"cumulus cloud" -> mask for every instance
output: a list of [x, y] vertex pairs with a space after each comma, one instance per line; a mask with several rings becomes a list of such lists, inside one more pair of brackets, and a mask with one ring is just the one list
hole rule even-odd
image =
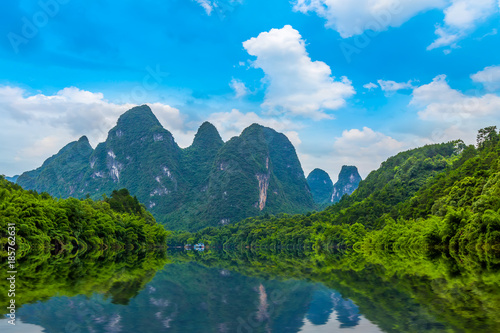
[[383, 91], [388, 92], [394, 92], [399, 90], [403, 90], [412, 89], [413, 87], [412, 82], [411, 80], [407, 82], [397, 82], [389, 80], [379, 80], [377, 81]]
[[367, 127], [360, 129], [356, 129], [344, 130], [341, 136], [335, 138], [329, 152], [325, 152], [315, 155], [305, 152], [299, 151], [299, 155], [305, 168], [308, 172], [317, 167], [327, 170], [334, 181], [341, 169], [342, 165], [356, 165], [362, 177], [365, 178], [371, 171], [379, 168], [381, 163], [390, 157], [405, 149], [408, 149], [408, 145], [380, 132], [375, 131]]
[[249, 92], [249, 91], [245, 84], [241, 80], [235, 79], [233, 78], [230, 83], [230, 87], [234, 90], [236, 99], [237, 98], [240, 98], [246, 96]]
[[471, 74], [471, 79], [475, 82], [481, 83], [487, 90], [492, 91], [500, 90], [500, 66], [489, 66], [478, 72], [472, 75]]
[[[421, 0], [417, 1], [411, 0], [355, 0], [351, 1], [333, 0], [295, 0], [293, 9], [303, 13], [313, 12], [327, 20], [326, 26], [337, 31], [343, 39], [362, 34], [368, 30], [377, 32], [386, 30], [390, 27], [398, 27], [418, 14], [431, 9], [443, 10], [445, 16], [443, 22], [436, 25], [435, 32], [438, 38], [428, 46], [428, 50], [444, 47], [457, 47], [456, 43], [471, 32], [481, 23], [494, 14], [499, 12], [499, 3], [495, 0]], [[444, 53], [450, 53], [449, 49]]]
[[[2, 150], [6, 152], [0, 156], [1, 173], [9, 174], [22, 172], [39, 166], [45, 159], [55, 153], [66, 144], [76, 139], [85, 134], [94, 146], [106, 139], [107, 133], [115, 124], [120, 115], [135, 105], [129, 104], [117, 104], [107, 101], [102, 94], [83, 90], [73, 87], [65, 88], [52, 95], [39, 94], [31, 94], [18, 87], [5, 86], [0, 88], [0, 111], [2, 118], [0, 125], [0, 139], [4, 146]], [[150, 105], [158, 118], [166, 128], [172, 131], [176, 137], [184, 135], [187, 131], [184, 125], [184, 119], [179, 110], [164, 104], [156, 103]]]
[[253, 112], [243, 113], [236, 109], [234, 109], [229, 112], [225, 112], [213, 113], [208, 117], [208, 121], [212, 123], [218, 130], [222, 138], [226, 141], [235, 136], [240, 135], [243, 130], [249, 126], [255, 123], [272, 128], [277, 131], [285, 134], [294, 145], [299, 145], [301, 142], [297, 130], [301, 129], [302, 125], [285, 118], [265, 118], [260, 116]]
[[500, 97], [494, 94], [486, 94], [479, 96], [468, 96], [457, 90], [453, 89], [448, 85], [445, 75], [441, 75], [434, 78], [432, 82], [414, 89], [411, 104], [421, 109], [418, 114], [421, 119], [426, 120], [449, 121], [459, 119], [463, 121], [474, 118], [478, 118], [500, 113]]
[[273, 29], [268, 32], [263, 32], [257, 37], [246, 41], [242, 44], [249, 54], [258, 58], [253, 63], [254, 67], [264, 70], [267, 87], [264, 103], [261, 105], [272, 112], [283, 113], [311, 118], [317, 120], [332, 117], [324, 110], [333, 110], [344, 106], [347, 98], [351, 97], [355, 92], [350, 81], [346, 77], [342, 77], [338, 80], [332, 76], [331, 68], [322, 61], [312, 61], [306, 50], [305, 43], [299, 32], [287, 24], [283, 29]]
[[428, 46], [428, 50], [447, 46], [456, 47], [456, 42], [458, 41], [475, 29], [477, 25], [484, 21], [495, 13], [499, 13], [499, 6], [495, 0], [453, 0], [450, 4], [444, 11], [445, 16], [444, 21], [442, 24], [436, 26], [436, 34], [438, 37], [433, 43]]
[[377, 132], [365, 126], [362, 130], [356, 129], [347, 130], [343, 131], [342, 136], [336, 139], [334, 143], [334, 154], [339, 157], [343, 164], [356, 165], [364, 175], [370, 171], [378, 168], [383, 161], [402, 150], [404, 144], [380, 132]]
[[484, 127], [494, 125], [500, 121], [500, 96], [491, 93], [481, 94], [470, 96], [450, 87], [446, 80], [446, 75], [440, 75], [433, 79], [431, 83], [423, 85], [414, 89], [410, 105], [417, 107], [417, 113], [419, 118], [429, 123], [428, 127], [434, 129], [425, 143], [442, 142], [452, 140], [461, 139], [470, 144], [474, 143], [477, 130]]
[[342, 38], [346, 38], [362, 34], [365, 30], [379, 31], [383, 31], [391, 27], [398, 27], [411, 18], [421, 12], [435, 8], [443, 8], [448, 1], [446, 0], [421, 0], [417, 1], [411, 0], [354, 0], [350, 1], [336, 0], [296, 0], [294, 3], [294, 10], [304, 13], [313, 12], [327, 20], [326, 26], [335, 30], [340, 34]]

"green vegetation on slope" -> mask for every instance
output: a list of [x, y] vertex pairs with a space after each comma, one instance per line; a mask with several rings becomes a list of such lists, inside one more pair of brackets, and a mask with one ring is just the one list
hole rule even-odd
[[393, 250], [408, 247], [449, 247], [455, 250], [489, 250], [500, 246], [500, 150], [498, 135], [494, 126], [481, 131], [478, 137], [478, 148], [471, 146], [467, 147], [460, 141], [427, 146], [398, 154], [382, 164], [381, 168], [371, 173], [351, 196], [345, 197], [338, 203], [319, 213], [292, 216], [284, 214], [274, 216], [251, 218], [237, 224], [220, 229], [208, 228], [194, 234], [182, 233], [176, 234], [169, 242], [176, 243], [199, 241], [220, 245], [283, 247], [294, 246], [314, 246], [318, 248], [334, 246], [354, 246], [367, 249], [381, 247]]
[[46, 192], [55, 197], [65, 197], [82, 195], [82, 193], [77, 193], [77, 188], [75, 184], [81, 182], [84, 178], [86, 168], [93, 150], [86, 136], [83, 136], [77, 141], [69, 143], [59, 151], [59, 153], [47, 159], [42, 166], [32, 171], [26, 172], [16, 178], [16, 184], [18, 180], [22, 183], [23, 188], [40, 192]]
[[427, 246], [449, 247], [456, 250], [486, 250], [493, 248], [500, 251], [500, 142], [496, 127], [488, 127], [479, 132], [477, 150], [472, 146], [465, 148], [460, 158], [442, 174], [435, 177], [420, 190], [415, 196], [398, 207], [398, 215], [387, 217], [386, 226], [381, 230], [373, 232], [367, 238], [364, 245], [369, 247], [378, 246], [390, 247]]
[[[114, 191], [112, 196], [104, 201], [80, 200], [72, 198], [66, 199], [54, 199], [46, 193], [39, 194], [34, 191], [23, 190], [19, 185], [12, 184], [0, 176], [0, 245], [4, 250], [8, 242], [8, 236], [7, 232], [9, 223], [14, 223], [16, 227], [16, 244], [23, 252], [32, 247], [43, 248], [49, 248], [53, 246], [57, 248], [68, 247], [104, 247], [131, 248], [164, 245], [168, 232], [161, 226], [157, 224], [152, 216], [139, 204], [136, 199], [129, 196], [127, 190]], [[8, 252], [1, 252], [3, 256]]]

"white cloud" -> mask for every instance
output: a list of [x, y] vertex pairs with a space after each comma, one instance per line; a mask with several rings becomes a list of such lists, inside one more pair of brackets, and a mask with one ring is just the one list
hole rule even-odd
[[336, 30], [340, 34], [342, 38], [346, 38], [362, 34], [365, 30], [383, 31], [391, 27], [398, 27], [411, 18], [421, 12], [435, 8], [443, 8], [446, 4], [448, 0], [421, 0], [417, 1], [411, 0], [353, 0], [349, 1], [341, 0], [296, 0], [294, 3], [294, 10], [304, 13], [311, 12], [315, 12], [320, 16], [327, 20], [326, 26]]
[[449, 26], [463, 28], [465, 29], [474, 27], [477, 21], [486, 17], [487, 17], [497, 10], [496, 5], [496, 0], [454, 0], [451, 5], [444, 10], [445, 16], [444, 23]]
[[474, 143], [476, 134], [478, 129], [497, 124], [500, 120], [500, 96], [490, 93], [473, 96], [466, 95], [459, 91], [451, 88], [446, 81], [446, 75], [441, 75], [434, 78], [432, 82], [414, 89], [412, 98], [410, 105], [416, 107], [418, 116], [421, 120], [428, 122], [427, 128], [433, 128], [432, 133], [429, 133], [428, 137], [421, 137], [418, 145], [430, 143], [444, 142], [452, 140], [461, 139], [470, 144]]
[[18, 156], [23, 156], [23, 158], [40, 158], [52, 155], [63, 147], [60, 146], [60, 139], [56, 136], [50, 135], [37, 140], [34, 145], [22, 148], [19, 155], [15, 157], [18, 161], [22, 158]]
[[435, 32], [438, 37], [433, 43], [428, 46], [428, 50], [449, 46], [454, 48], [459, 40], [466, 36], [477, 27], [477, 25], [483, 22], [488, 18], [499, 11], [499, 8], [495, 0], [452, 0], [450, 5], [444, 10], [445, 17], [442, 25], [438, 25]]
[[213, 10], [213, 8], [214, 4], [209, 0], [193, 0], [195, 1], [201, 6], [202, 6], [206, 13], [206, 14], [210, 16]]
[[362, 177], [365, 178], [371, 171], [379, 168], [381, 163], [390, 157], [407, 148], [407, 145], [392, 138], [380, 132], [377, 132], [367, 127], [360, 129], [344, 130], [341, 136], [334, 139], [334, 142], [329, 151], [322, 152], [316, 155], [300, 151], [299, 155], [307, 173], [317, 167], [324, 169], [328, 172], [334, 182], [343, 165], [353, 165], [357, 167]]
[[227, 112], [213, 113], [208, 117], [208, 121], [214, 125], [218, 130], [222, 138], [226, 141], [235, 136], [240, 135], [243, 130], [249, 126], [255, 123], [272, 128], [277, 131], [285, 134], [293, 144], [300, 144], [301, 142], [297, 132], [295, 130], [302, 128], [301, 124], [292, 121], [286, 118], [264, 118], [253, 112], [243, 113], [236, 109], [231, 110], [233, 111]]
[[411, 89], [413, 88], [412, 81], [411, 80], [407, 82], [402, 82], [402, 83], [389, 80], [388, 81], [384, 80], [379, 80], [377, 81], [383, 91], [388, 92], [394, 92], [400, 90], [404, 90]]
[[233, 78], [230, 83], [230, 87], [234, 90], [236, 99], [237, 98], [240, 98], [246, 96], [249, 92], [248, 88], [245, 85], [241, 80], [235, 79]]
[[361, 174], [365, 175], [371, 171], [377, 169], [383, 161], [399, 152], [403, 149], [404, 144], [380, 132], [377, 132], [364, 126], [362, 130], [356, 129], [347, 130], [343, 131], [342, 136], [336, 139], [334, 143], [334, 155], [338, 157], [340, 163], [357, 166]]
[[452, 122], [464, 122], [474, 118], [479, 118], [500, 113], [500, 97], [494, 94], [486, 94], [479, 96], [468, 96], [457, 90], [451, 88], [446, 81], [446, 75], [441, 75], [434, 78], [432, 82], [414, 89], [412, 99], [409, 103], [421, 109], [418, 113], [419, 117], [424, 120], [430, 120]]
[[366, 89], [371, 90], [379, 87], [378, 86], [378, 85], [371, 82], [369, 83], [368, 83], [362, 86]]
[[300, 139], [299, 134], [297, 131], [284, 131], [283, 134], [285, 134], [293, 145], [296, 148], [302, 144], [302, 140]]
[[483, 70], [471, 75], [471, 79], [476, 82], [483, 84], [486, 89], [492, 91], [500, 90], [500, 66], [490, 66], [483, 69]]
[[[490, 36], [494, 36], [498, 34], [498, 30], [495, 28], [493, 29], [489, 32], [480, 37], [476, 38], [476, 40], [481, 40], [485, 38]], [[500, 0], [499, 1], [499, 7], [500, 5]]]
[[236, 6], [242, 4], [244, 0], [192, 0], [199, 4], [205, 11], [208, 16], [211, 16], [214, 11], [222, 18], [224, 17], [226, 13], [233, 11]]
[[[95, 93], [78, 89], [74, 87], [65, 88], [52, 95], [38, 94], [30, 95], [24, 90], [18, 87], [5, 86], [0, 88], [0, 112], [2, 121], [0, 123], [0, 140], [2, 144], [2, 153], [0, 157], [0, 173], [10, 174], [22, 172], [40, 166], [43, 161], [71, 141], [78, 139], [81, 135], [86, 135], [94, 146], [106, 139], [107, 133], [115, 124], [120, 115], [135, 105], [129, 104], [115, 104], [104, 99], [103, 93]], [[158, 118], [167, 129], [171, 130], [177, 139], [188, 133], [184, 125], [184, 119], [178, 110], [167, 105], [156, 103], [150, 105]]]
[[[398, 27], [418, 14], [431, 9], [443, 10], [445, 16], [443, 22], [436, 25], [435, 32], [438, 38], [429, 46], [428, 50], [444, 47], [457, 47], [456, 43], [471, 32], [481, 23], [494, 14], [499, 12], [500, 1], [497, 5], [497, 0], [367, 0], [354, 0], [350, 1], [338, 0], [294, 0], [294, 10], [304, 13], [313, 12], [327, 20], [326, 26], [337, 31], [342, 38], [348, 38], [356, 35], [360, 35], [369, 30], [377, 32], [384, 31], [391, 27]], [[449, 48], [445, 52], [450, 53]]]
[[265, 76], [265, 80], [268, 84], [264, 102], [262, 106], [273, 112], [286, 113], [293, 115], [307, 117], [317, 120], [332, 117], [324, 111], [340, 108], [345, 105], [346, 99], [355, 94], [352, 84], [345, 76], [336, 81], [329, 66], [322, 61], [312, 61], [305, 48], [305, 42], [298, 31], [287, 25], [281, 29], [273, 29], [243, 43], [244, 47], [249, 54], [258, 57], [253, 63], [254, 67], [263, 69]]
[[[464, 32], [460, 31], [456, 31], [454, 32], [444, 28], [438, 24], [436, 27], [435, 33], [438, 37], [434, 42], [427, 47], [427, 50], [449, 46], [452, 48], [457, 48], [456, 42], [464, 36]], [[450, 48], [443, 51], [445, 54], [449, 54], [451, 52]]]

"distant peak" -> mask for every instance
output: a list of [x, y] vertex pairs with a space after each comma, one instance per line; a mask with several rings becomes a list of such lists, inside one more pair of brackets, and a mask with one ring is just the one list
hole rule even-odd
[[151, 109], [148, 105], [142, 105], [133, 108], [127, 111], [119, 117], [117, 124], [118, 127], [132, 125], [139, 128], [143, 129], [148, 127], [157, 126], [161, 126], [161, 124], [153, 113]]
[[223, 146], [223, 141], [219, 133], [214, 125], [206, 121], [199, 128], [195, 136], [192, 146], [197, 147], [201, 146], [205, 147], [209, 145]]
[[196, 136], [205, 135], [215, 135], [220, 137], [219, 133], [215, 126], [209, 122], [207, 121], [205, 121], [199, 128], [197, 132]]
[[344, 165], [341, 170], [339, 174], [339, 180], [341, 179], [350, 177], [352, 175], [357, 179], [361, 180], [361, 176], [359, 174], [358, 170], [356, 166], [350, 166]]
[[208, 121], [204, 121], [200, 127], [200, 128], [204, 126], [213, 126], [215, 127], [213, 124]]
[[311, 171], [307, 177], [307, 181], [310, 182], [318, 181], [318, 180], [322, 181], [326, 181], [330, 183], [331, 183], [331, 179], [328, 173], [322, 169], [316, 168], [315, 169]]
[[247, 134], [252, 133], [261, 129], [264, 128], [262, 125], [255, 123], [253, 123], [253, 124], [249, 126], [243, 130], [242, 135], [246, 135]]
[[356, 166], [351, 166], [343, 165], [341, 169], [341, 173], [347, 173], [347, 172], [351, 173], [353, 172], [358, 173], [358, 170]]
[[314, 175], [324, 175], [329, 176], [327, 172], [319, 168], [316, 168], [310, 172], [309, 176]]
[[77, 141], [80, 143], [89, 143], [89, 141], [87, 137], [88, 136], [83, 135], [85, 136], [79, 137], [81, 138]]

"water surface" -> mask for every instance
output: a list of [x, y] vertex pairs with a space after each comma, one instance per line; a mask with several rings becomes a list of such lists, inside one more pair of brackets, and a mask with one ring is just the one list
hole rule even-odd
[[[367, 263], [352, 255], [322, 257], [300, 254], [262, 254], [258, 253], [220, 254], [175, 253], [165, 258], [135, 253], [132, 257], [124, 255], [109, 257], [102, 255], [66, 258], [48, 257], [43, 260], [24, 262], [33, 266], [21, 274], [25, 281], [20, 285], [23, 305], [17, 311], [17, 326], [8, 325], [5, 320], [0, 320], [0, 330], [6, 333], [73, 332], [320, 332], [496, 332], [500, 326], [496, 313], [499, 303], [499, 274], [494, 270], [478, 271], [474, 274], [455, 268], [454, 276], [444, 268], [445, 275], [440, 275], [444, 262], [426, 260], [413, 263], [418, 272], [423, 264], [429, 272], [420, 276], [409, 268], [395, 268], [403, 264], [392, 260], [395, 271], [389, 271], [384, 265]], [[115, 266], [110, 270], [111, 261]]]

